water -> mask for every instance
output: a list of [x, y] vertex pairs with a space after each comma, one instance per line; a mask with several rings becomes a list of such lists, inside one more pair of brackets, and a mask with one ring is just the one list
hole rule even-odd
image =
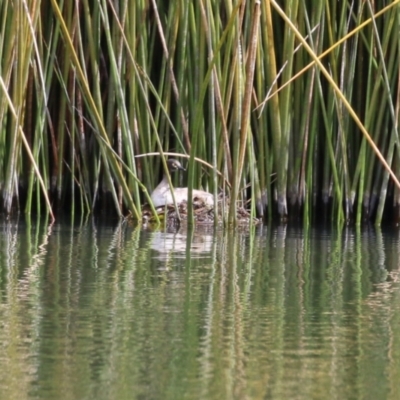
[[0, 224], [0, 399], [345, 399], [400, 399], [400, 315], [399, 234], [397, 230], [312, 229], [306, 232], [299, 228], [279, 227], [261, 227], [254, 231], [212, 231], [168, 233], [146, 231], [128, 224], [104, 225], [91, 221], [80, 224], [31, 224], [13, 221]]

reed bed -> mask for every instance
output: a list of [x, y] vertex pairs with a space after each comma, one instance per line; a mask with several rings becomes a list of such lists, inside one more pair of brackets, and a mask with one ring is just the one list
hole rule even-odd
[[[173, 179], [172, 183], [211, 191], [216, 197], [227, 196], [231, 201], [221, 204], [227, 223], [237, 224], [237, 204], [246, 204], [252, 216], [282, 220], [302, 218], [307, 223], [320, 219], [359, 224], [366, 220], [381, 224], [385, 217], [398, 222], [400, 216], [399, 149], [398, 121], [400, 102], [400, 42], [398, 36], [400, 20], [400, 1], [368, 1], [314, 2], [303, 0], [225, 1], [217, 2], [209, 0], [165, 2], [161, 0], [109, 1], [16, 0], [0, 2], [0, 188], [4, 215], [20, 212], [51, 215], [98, 212], [122, 216], [128, 213], [140, 221], [143, 207], [165, 167], [165, 153], [176, 153], [187, 159], [188, 176]], [[188, 207], [189, 221], [194, 219], [190, 201]], [[205, 168], [197, 159], [207, 162], [212, 168]]]

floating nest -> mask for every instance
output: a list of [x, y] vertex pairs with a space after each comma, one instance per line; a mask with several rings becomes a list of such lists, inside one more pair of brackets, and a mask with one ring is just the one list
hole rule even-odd
[[[200, 199], [195, 197], [193, 200], [193, 208], [194, 220], [196, 225], [210, 225], [214, 224], [215, 218], [218, 217], [218, 224], [222, 225], [227, 218], [229, 207], [229, 202], [226, 198], [218, 200], [218, 215], [216, 216], [214, 208], [208, 206]], [[160, 207], [155, 209], [161, 222], [165, 221], [167, 227], [170, 226], [172, 227], [187, 223], [188, 217], [188, 205], [185, 200], [177, 205], [177, 211], [173, 205], [168, 205], [165, 207]], [[237, 223], [241, 225], [257, 225], [261, 223], [261, 219], [252, 217], [250, 211], [241, 204], [237, 206]], [[156, 219], [149, 205], [145, 204], [142, 209], [143, 221], [146, 224], [151, 224], [156, 222]]]

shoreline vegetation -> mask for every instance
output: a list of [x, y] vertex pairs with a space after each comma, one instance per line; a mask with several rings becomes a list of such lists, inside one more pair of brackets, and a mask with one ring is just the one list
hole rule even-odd
[[[369, 1], [314, 2], [305, 0], [221, 1], [108, 0], [71, 2], [60, 0], [0, 2], [0, 212], [5, 215], [21, 212], [55, 218], [59, 215], [97, 213], [122, 217], [128, 215], [140, 222], [150, 211], [158, 224], [160, 219], [149, 206], [143, 206], [165, 170], [167, 156], [180, 156], [188, 172], [182, 176], [172, 178], [172, 185], [205, 190], [228, 201], [217, 202], [213, 213], [222, 217], [213, 223], [238, 224], [246, 210], [245, 222], [302, 220], [306, 224], [319, 220], [359, 224], [368, 221], [379, 225], [385, 220], [397, 223], [400, 219], [400, 144], [398, 122], [400, 111], [400, 44], [398, 36], [400, 21], [400, 1]], [[192, 224], [197, 219], [195, 206], [189, 201], [184, 208], [185, 220]]]

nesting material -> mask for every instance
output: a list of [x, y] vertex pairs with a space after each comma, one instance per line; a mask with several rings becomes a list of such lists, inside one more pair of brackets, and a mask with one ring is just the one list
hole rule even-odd
[[[183, 201], [177, 205], [177, 211], [173, 205], [168, 205], [165, 207], [159, 207], [156, 209], [159, 219], [165, 222], [167, 226], [173, 226], [187, 223], [188, 217], [188, 205], [186, 201]], [[209, 225], [213, 224], [216, 217], [214, 208], [209, 206], [201, 199], [194, 197], [193, 200], [193, 208], [194, 220], [196, 225]], [[262, 220], [257, 218], [252, 218], [249, 210], [242, 205], [237, 205], [237, 223], [241, 225], [261, 224]], [[218, 199], [218, 224], [223, 224], [227, 219], [229, 208], [229, 201], [225, 199]], [[150, 206], [147, 204], [142, 208], [143, 222], [147, 224], [157, 222], [151, 210]]]

